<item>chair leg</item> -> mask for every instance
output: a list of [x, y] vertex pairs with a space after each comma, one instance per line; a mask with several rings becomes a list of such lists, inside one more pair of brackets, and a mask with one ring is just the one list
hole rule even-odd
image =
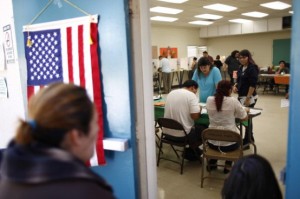
[[202, 156], [202, 166], [201, 179], [201, 188], [203, 188], [204, 176], [204, 175], [205, 169], [204, 171], [205, 163], [204, 164], [205, 160], [204, 156]]
[[158, 154], [157, 164], [157, 168], [159, 165], [160, 157], [162, 152], [162, 148], [163, 144], [161, 140], [160, 142]]
[[[184, 157], [186, 150], [186, 148], [184, 147], [182, 155], [181, 159], [182, 157], [181, 164], [181, 173], [180, 173], [182, 176], [183, 172], [184, 158]], [[177, 153], [176, 152], [176, 154], [177, 154]]]

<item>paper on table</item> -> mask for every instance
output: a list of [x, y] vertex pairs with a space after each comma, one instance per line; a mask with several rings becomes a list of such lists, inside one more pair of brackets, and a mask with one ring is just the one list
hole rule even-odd
[[250, 108], [249, 114], [253, 114], [254, 115], [262, 112], [262, 110], [254, 109], [252, 109]]
[[201, 110], [201, 114], [207, 114], [207, 109], [206, 108], [202, 108]]
[[[240, 102], [243, 106], [246, 99], [246, 96], [244, 97], [240, 97]], [[255, 102], [254, 98], [252, 95], [250, 98], [250, 104], [254, 104]]]
[[153, 100], [157, 100], [161, 99], [161, 96], [159, 95], [157, 96], [153, 96]]
[[206, 103], [205, 103], [199, 102], [201, 103], [197, 103], [202, 107], [206, 107]]
[[287, 99], [281, 99], [281, 108], [288, 107], [289, 107], [289, 100]]

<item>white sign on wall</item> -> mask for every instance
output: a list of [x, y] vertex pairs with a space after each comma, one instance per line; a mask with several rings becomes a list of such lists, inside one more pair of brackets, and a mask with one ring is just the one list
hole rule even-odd
[[0, 99], [7, 99], [8, 97], [8, 90], [6, 80], [4, 77], [0, 77]]
[[14, 63], [15, 61], [14, 51], [12, 35], [11, 25], [7, 25], [3, 27], [3, 39], [5, 55], [5, 59], [7, 64]]

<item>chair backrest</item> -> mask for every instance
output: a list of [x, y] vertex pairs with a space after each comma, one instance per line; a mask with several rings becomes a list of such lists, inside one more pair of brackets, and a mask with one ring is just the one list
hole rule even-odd
[[[178, 132], [178, 131], [182, 133], [182, 136], [186, 136], [187, 134], [182, 124], [177, 121], [173, 119], [167, 118], [158, 118], [157, 123], [158, 121], [159, 126], [163, 128], [163, 132], [167, 134], [172, 135], [172, 133], [168, 133], [168, 132], [172, 132], [172, 130], [173, 130], [177, 131]], [[170, 129], [171, 131], [164, 130], [165, 128], [168, 129]], [[174, 133], [177, 134], [178, 137], [178, 134], [179, 133]]]
[[224, 141], [231, 142], [237, 142], [241, 147], [242, 145], [242, 138], [240, 134], [234, 131], [221, 129], [211, 128], [206, 128], [202, 133], [202, 139], [204, 143], [208, 140]]

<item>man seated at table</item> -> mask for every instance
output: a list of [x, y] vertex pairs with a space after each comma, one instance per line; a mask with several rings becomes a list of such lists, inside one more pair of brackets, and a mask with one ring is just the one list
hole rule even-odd
[[[182, 86], [182, 88], [171, 91], [168, 95], [166, 101], [165, 106], [164, 117], [167, 118], [173, 119], [177, 121], [182, 124], [185, 130], [188, 135], [189, 141], [190, 146], [194, 147], [198, 147], [202, 143], [201, 138], [201, 132], [206, 128], [202, 126], [194, 126], [194, 120], [196, 120], [200, 117], [201, 111], [200, 105], [198, 103], [198, 99], [196, 95], [198, 89], [198, 85], [196, 81], [192, 80], [187, 80]], [[173, 135], [179, 138], [175, 140], [181, 141], [184, 138], [178, 137], [183, 135]]]

